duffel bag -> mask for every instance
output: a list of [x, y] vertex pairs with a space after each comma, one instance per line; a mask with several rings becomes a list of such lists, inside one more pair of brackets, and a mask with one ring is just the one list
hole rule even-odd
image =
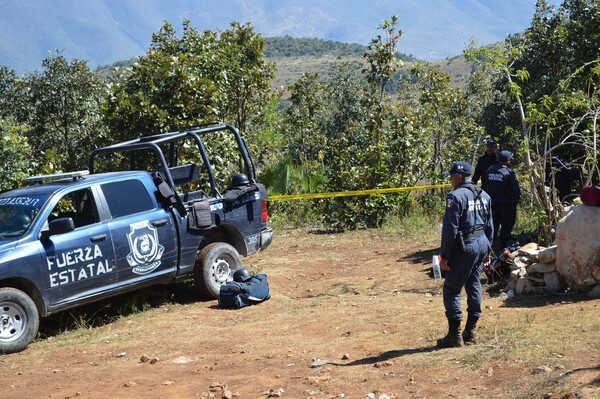
[[270, 295], [267, 276], [266, 274], [257, 274], [247, 281], [243, 282], [230, 281], [222, 285], [221, 284], [218, 300], [220, 306], [226, 308], [239, 308], [259, 303], [269, 299]]

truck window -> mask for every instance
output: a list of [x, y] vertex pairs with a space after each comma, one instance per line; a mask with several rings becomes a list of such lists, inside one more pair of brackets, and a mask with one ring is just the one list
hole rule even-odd
[[47, 198], [40, 196], [24, 196], [20, 197], [4, 196], [0, 196], [0, 238], [11, 237], [16, 237], [25, 233], [38, 213], [41, 207], [45, 202]]
[[142, 182], [135, 179], [108, 183], [101, 185], [105, 198], [112, 216], [114, 218], [151, 210], [155, 208], [154, 204]]
[[71, 217], [76, 228], [92, 224], [98, 222], [98, 215], [93, 197], [91, 191], [88, 189], [83, 189], [69, 193], [61, 198], [50, 214], [49, 220], [65, 217]]

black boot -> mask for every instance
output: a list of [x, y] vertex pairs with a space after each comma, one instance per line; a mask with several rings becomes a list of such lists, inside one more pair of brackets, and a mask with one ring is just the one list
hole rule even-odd
[[479, 319], [479, 318], [469, 315], [466, 323], [464, 331], [462, 333], [462, 337], [465, 344], [469, 345], [473, 345], [478, 343], [478, 335], [476, 332], [476, 325]]
[[448, 334], [443, 338], [437, 340], [437, 348], [444, 348], [461, 347], [464, 345], [462, 336], [460, 330], [461, 320], [448, 320], [448, 324], [449, 326], [448, 330]]

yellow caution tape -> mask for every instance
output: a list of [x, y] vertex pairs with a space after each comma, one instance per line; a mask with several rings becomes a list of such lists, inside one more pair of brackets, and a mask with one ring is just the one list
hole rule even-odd
[[364, 195], [383, 194], [417, 190], [441, 188], [447, 188], [451, 187], [451, 184], [437, 184], [435, 185], [428, 185], [408, 187], [387, 188], [339, 192], [319, 193], [294, 194], [290, 195], [270, 195], [268, 199], [270, 201], [301, 200], [304, 199], [332, 198], [337, 197], [343, 197]]

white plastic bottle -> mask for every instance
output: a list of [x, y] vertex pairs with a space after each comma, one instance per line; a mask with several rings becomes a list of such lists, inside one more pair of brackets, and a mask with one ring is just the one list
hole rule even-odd
[[439, 257], [438, 255], [434, 255], [433, 258], [433, 275], [435, 280], [438, 280], [442, 278], [441, 273], [441, 271]]

